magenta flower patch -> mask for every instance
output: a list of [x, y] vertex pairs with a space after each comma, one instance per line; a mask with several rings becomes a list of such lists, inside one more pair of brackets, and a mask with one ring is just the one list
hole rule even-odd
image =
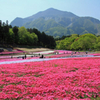
[[84, 100], [99, 99], [100, 97], [100, 58], [98, 57], [94, 57], [92, 58], [75, 58], [63, 59], [47, 61], [37, 62], [20, 63], [12, 64], [8, 64], [0, 65], [0, 100]]

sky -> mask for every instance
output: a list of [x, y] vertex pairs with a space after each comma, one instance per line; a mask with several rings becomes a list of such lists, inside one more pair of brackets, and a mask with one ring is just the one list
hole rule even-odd
[[88, 16], [93, 17], [100, 20], [100, 0], [0, 0], [0, 20], [2, 20], [2, 22], [6, 22], [7, 19], [9, 23], [10, 24], [16, 17], [20, 17], [23, 18], [31, 16], [39, 12], [39, 11], [43, 11], [49, 8], [54, 8], [59, 10], [71, 12], [80, 17], [84, 17]]

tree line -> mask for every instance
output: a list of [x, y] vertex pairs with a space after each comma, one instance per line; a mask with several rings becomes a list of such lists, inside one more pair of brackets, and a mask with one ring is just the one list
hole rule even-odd
[[25, 45], [39, 47], [41, 46], [42, 47], [52, 48], [68, 50], [90, 50], [88, 49], [100, 50], [100, 36], [97, 36], [93, 34], [89, 33], [81, 35], [77, 34], [73, 34], [68, 36], [63, 36], [60, 38], [55, 38], [55, 40], [53, 36], [46, 35], [44, 32], [41, 32], [37, 29], [33, 28], [29, 28], [27, 29], [24, 27], [19, 27], [15, 26], [13, 27], [10, 25], [8, 25], [8, 21], [6, 21], [6, 23], [1, 21], [0, 19], [0, 44], [7, 44], [7, 45], [9, 44], [14, 46], [15, 45]]
[[65, 38], [61, 40], [57, 40], [56, 43], [56, 49], [71, 50], [100, 50], [100, 36], [97, 36], [93, 34], [89, 33], [81, 35], [75, 34], [73, 34], [67, 37], [63, 37]]
[[0, 44], [4, 45], [3, 44], [19, 45], [23, 45], [36, 46], [38, 47], [39, 46], [50, 48], [55, 48], [56, 44], [55, 39], [54, 40], [53, 36], [46, 35], [44, 32], [41, 32], [37, 29], [33, 28], [27, 29], [24, 27], [19, 27], [15, 26], [13, 27], [10, 25], [8, 25], [8, 21], [6, 21], [6, 23], [1, 21], [0, 19]]

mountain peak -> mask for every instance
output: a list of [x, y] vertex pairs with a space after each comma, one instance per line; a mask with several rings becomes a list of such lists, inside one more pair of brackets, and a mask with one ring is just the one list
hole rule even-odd
[[51, 13], [59, 13], [64, 12], [54, 8], [50, 8], [44, 11], [44, 12], [48, 13], [46, 12]]
[[60, 11], [54, 8], [49, 8], [45, 11], [54, 11], [52, 10]]
[[[52, 19], [56, 20], [56, 21], [59, 20], [60, 18], [65, 17], [65, 18], [73, 18], [73, 17], [79, 17], [72, 13], [65, 11], [58, 10], [54, 8], [50, 8], [44, 11], [41, 11], [31, 16], [24, 18], [23, 19], [22, 18], [17, 18], [11, 22], [11, 24], [13, 27], [15, 24], [16, 26], [23, 26], [25, 23], [33, 21], [39, 18]], [[22, 20], [21, 19], [22, 19]], [[20, 25], [19, 24], [20, 24]]]
[[55, 10], [55, 8], [49, 8], [46, 10]]
[[[37, 14], [43, 17], [68, 17], [66, 18], [73, 17], [79, 17], [74, 14], [70, 12], [64, 11], [59, 10], [54, 8], [50, 8], [44, 11], [42, 11], [36, 14], [37, 16]], [[33, 16], [34, 16], [34, 15], [33, 14]]]

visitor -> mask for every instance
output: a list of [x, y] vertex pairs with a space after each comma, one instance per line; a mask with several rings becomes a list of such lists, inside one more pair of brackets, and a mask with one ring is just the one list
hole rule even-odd
[[22, 59], [24, 59], [24, 56], [22, 56]]
[[25, 60], [26, 58], [26, 53], [25, 55]]
[[88, 51], [86, 51], [86, 54], [88, 54]]
[[43, 55], [39, 58], [44, 58], [44, 55]]

